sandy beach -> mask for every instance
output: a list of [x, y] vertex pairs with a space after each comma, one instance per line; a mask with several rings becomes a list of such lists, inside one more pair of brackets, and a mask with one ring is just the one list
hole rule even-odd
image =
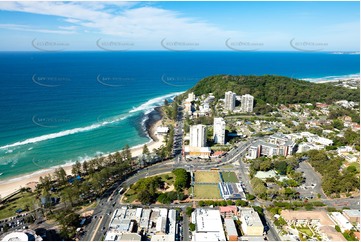
[[[34, 188], [42, 175], [43, 177], [53, 173], [57, 167], [47, 169], [41, 170], [36, 172], [18, 177], [14, 177], [7, 181], [0, 181], [0, 194], [2, 198], [3, 198], [12, 193], [24, 187], [29, 187]], [[156, 134], [156, 128], [161, 125], [163, 119], [161, 119], [153, 123], [150, 123], [147, 129], [149, 135], [151, 139], [147, 144], [148, 148], [151, 152], [155, 149], [159, 148], [163, 143], [164, 137]], [[131, 147], [132, 157], [136, 157], [142, 154], [144, 144]], [[62, 166], [68, 175], [71, 175], [72, 164], [62, 165]], [[107, 154], [103, 156], [108, 156], [108, 154]]]

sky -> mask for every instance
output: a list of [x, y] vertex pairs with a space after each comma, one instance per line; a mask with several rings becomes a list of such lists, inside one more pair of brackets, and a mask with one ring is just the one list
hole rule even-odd
[[105, 2], [72, 2], [15, 2], [0, 2], [0, 51], [83, 51], [87, 50], [110, 51], [149, 50], [170, 50], [177, 51], [200, 50], [273, 51], [359, 51], [360, 41], [360, 5], [359, 1], [351, 2]]

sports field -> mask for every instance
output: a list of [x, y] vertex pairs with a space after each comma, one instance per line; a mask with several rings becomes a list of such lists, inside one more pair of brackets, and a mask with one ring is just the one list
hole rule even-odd
[[224, 182], [238, 183], [239, 181], [235, 173], [233, 172], [221, 172], [222, 177]]
[[218, 185], [204, 184], [196, 184], [194, 187], [194, 198], [197, 199], [221, 199], [220, 191]]
[[197, 171], [195, 172], [194, 173], [195, 179], [195, 183], [216, 183], [220, 182], [220, 178], [219, 173], [218, 171]]

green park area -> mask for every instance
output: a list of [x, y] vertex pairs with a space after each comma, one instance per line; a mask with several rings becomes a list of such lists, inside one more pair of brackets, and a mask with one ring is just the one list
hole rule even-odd
[[23, 191], [12, 197], [8, 199], [4, 203], [0, 205], [0, 219], [8, 218], [9, 217], [14, 216], [16, 215], [16, 211], [19, 210], [26, 211], [33, 210], [35, 201], [36, 201], [34, 193]]
[[218, 185], [208, 184], [195, 184], [194, 187], [194, 198], [197, 199], [221, 199], [220, 191]]
[[235, 173], [236, 172], [221, 172], [222, 177], [224, 182], [236, 183], [240, 182], [239, 181]]
[[195, 183], [216, 183], [220, 182], [220, 178], [219, 173], [218, 171], [197, 171], [195, 172], [194, 173], [195, 179]]
[[186, 198], [185, 192], [189, 186], [190, 182], [190, 174], [183, 169], [176, 169], [169, 173], [148, 177], [141, 179], [130, 187], [123, 196], [122, 201], [126, 203], [140, 202], [143, 204], [149, 204], [153, 203], [158, 202], [165, 204], [171, 203], [175, 200], [182, 200]]

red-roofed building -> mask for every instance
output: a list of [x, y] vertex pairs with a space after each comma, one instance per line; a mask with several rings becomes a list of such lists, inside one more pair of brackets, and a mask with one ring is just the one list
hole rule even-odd
[[232, 217], [236, 215], [238, 215], [238, 210], [236, 206], [220, 206], [219, 209], [220, 212], [223, 217], [226, 218]]
[[325, 103], [316, 103], [316, 107], [319, 108], [327, 108], [329, 105]]
[[225, 152], [226, 151], [215, 151], [212, 155], [212, 157], [218, 157], [222, 156]]

